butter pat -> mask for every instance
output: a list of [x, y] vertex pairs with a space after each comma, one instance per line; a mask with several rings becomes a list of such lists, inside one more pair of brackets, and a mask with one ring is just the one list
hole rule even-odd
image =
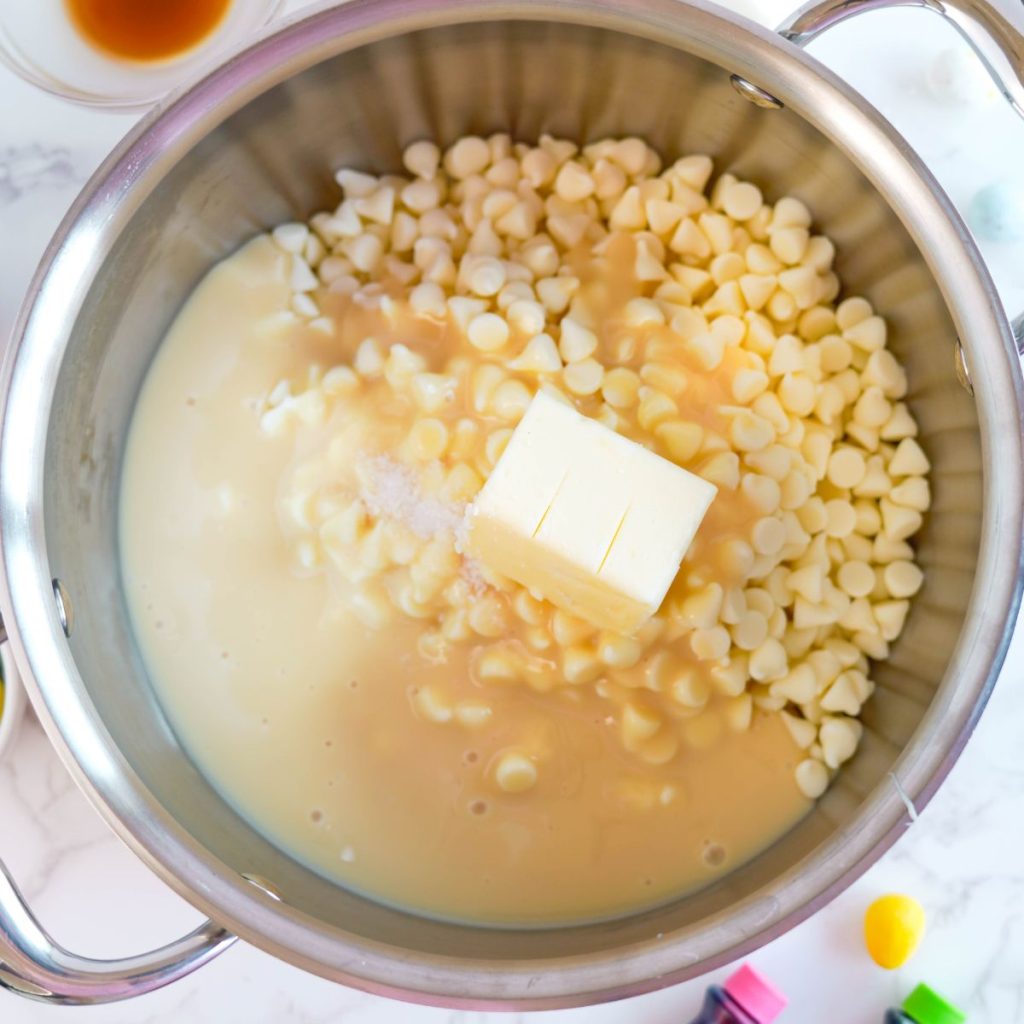
[[512, 579], [561, 608], [600, 627], [628, 635], [634, 632], [658, 609], [717, 490], [714, 486], [542, 392], [536, 395], [486, 483], [467, 512], [466, 552], [489, 568]]

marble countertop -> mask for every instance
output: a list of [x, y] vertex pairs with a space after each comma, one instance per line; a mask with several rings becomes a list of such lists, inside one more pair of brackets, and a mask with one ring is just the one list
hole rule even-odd
[[[792, 1006], [783, 1019], [798, 1024], [866, 1024], [880, 1019], [919, 980], [928, 980], [969, 1012], [971, 1024], [1024, 1023], [1024, 760], [1020, 755], [1024, 716], [1024, 636], [1019, 629], [998, 687], [978, 730], [938, 795], [895, 847], [859, 881], [816, 916], [753, 955], [750, 960], [788, 992]], [[15, 746], [0, 765], [0, 853], [40, 918], [60, 941], [79, 953], [99, 957], [127, 955], [168, 941], [194, 926], [199, 915], [154, 877], [108, 830], [75, 787], [34, 720], [26, 723]], [[399, 1004], [328, 983], [239, 944], [210, 965], [169, 989], [115, 1006], [71, 1010], [31, 1003], [0, 991], [0, 1019], [6, 1024], [45, 1024], [73, 1018], [82, 1024], [139, 1024], [170, 1021], [188, 1024], [316, 1024], [345, 1021], [349, 1024], [494, 1024], [530, 1018], [532, 1024], [683, 1024], [697, 1012], [705, 986], [726, 971], [658, 993], [603, 1007], [525, 1015], [462, 1013]], [[926, 87], [928, 71], [944, 51], [964, 46], [942, 21], [918, 10], [875, 13], [840, 28], [812, 48], [812, 53], [853, 84], [905, 134], [962, 210], [979, 187], [1024, 166], [1024, 127], [993, 92], [964, 104], [941, 102]], [[76, 108], [32, 90], [0, 66], [0, 339], [7, 338], [26, 285], [48, 238], [84, 181], [135, 119]], [[859, 933], [863, 910], [876, 895], [893, 890], [915, 894], [928, 910], [929, 930], [920, 952], [905, 968], [888, 974], [872, 965], [863, 952]], [[982, 245], [1003, 296], [1013, 315], [1024, 309], [1024, 242]], [[778, 0], [737, 0], [736, 7], [770, 25], [787, 10]]]

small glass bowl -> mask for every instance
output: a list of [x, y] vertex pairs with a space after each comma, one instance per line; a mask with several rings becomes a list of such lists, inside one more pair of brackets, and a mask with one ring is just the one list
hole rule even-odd
[[0, 60], [26, 81], [54, 95], [82, 105], [125, 111], [145, 109], [160, 100], [164, 95], [243, 46], [280, 11], [283, 0], [233, 0], [219, 25], [195, 46], [174, 57], [159, 61], [132, 61], [103, 53], [80, 35], [73, 24], [64, 0], [0, 0]]
[[23, 715], [27, 696], [6, 644], [0, 647], [0, 663], [2, 667], [4, 683], [4, 697], [2, 709], [0, 713], [0, 761], [13, 744]]

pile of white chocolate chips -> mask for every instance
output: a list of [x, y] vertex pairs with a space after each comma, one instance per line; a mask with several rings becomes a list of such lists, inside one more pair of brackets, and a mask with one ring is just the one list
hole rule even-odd
[[[794, 197], [767, 204], [757, 186], [724, 173], [712, 183], [712, 159], [689, 155], [667, 167], [641, 139], [606, 140], [582, 147], [544, 136], [535, 147], [500, 136], [462, 138], [443, 153], [431, 142], [415, 142], [403, 155], [410, 178], [338, 171], [344, 197], [337, 209], [271, 233], [288, 262], [295, 317], [333, 342], [331, 365], [312, 367], [307, 381], [280, 383], [261, 405], [262, 427], [270, 437], [293, 437], [298, 455], [282, 492], [282, 521], [300, 572], [328, 574], [338, 598], [375, 630], [399, 619], [418, 624], [417, 654], [437, 665], [458, 648], [470, 651], [471, 687], [409, 686], [413, 712], [443, 728], [486, 729], [489, 687], [521, 685], [560, 701], [587, 687], [607, 704], [607, 722], [639, 764], [663, 765], [729, 730], [747, 730], [755, 713], [779, 714], [802, 752], [795, 779], [807, 797], [817, 797], [860, 743], [860, 710], [873, 692], [869, 659], [885, 659], [923, 579], [909, 542], [929, 505], [928, 463], [906, 404], [906, 373], [886, 347], [886, 324], [863, 297], [839, 298], [831, 241], [813, 233], [811, 213]], [[719, 492], [659, 612], [633, 636], [614, 635], [568, 615], [463, 554], [462, 517], [539, 389], [715, 484]], [[542, 769], [527, 756], [511, 754], [494, 771], [503, 791], [526, 792]]]

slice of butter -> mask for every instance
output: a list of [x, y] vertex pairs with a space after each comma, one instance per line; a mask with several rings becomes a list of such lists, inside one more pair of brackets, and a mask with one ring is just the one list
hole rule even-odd
[[467, 552], [491, 569], [517, 582], [561, 608], [600, 627], [631, 635], [658, 609], [717, 490], [714, 486], [540, 391], [533, 400], [486, 483], [467, 512]]

